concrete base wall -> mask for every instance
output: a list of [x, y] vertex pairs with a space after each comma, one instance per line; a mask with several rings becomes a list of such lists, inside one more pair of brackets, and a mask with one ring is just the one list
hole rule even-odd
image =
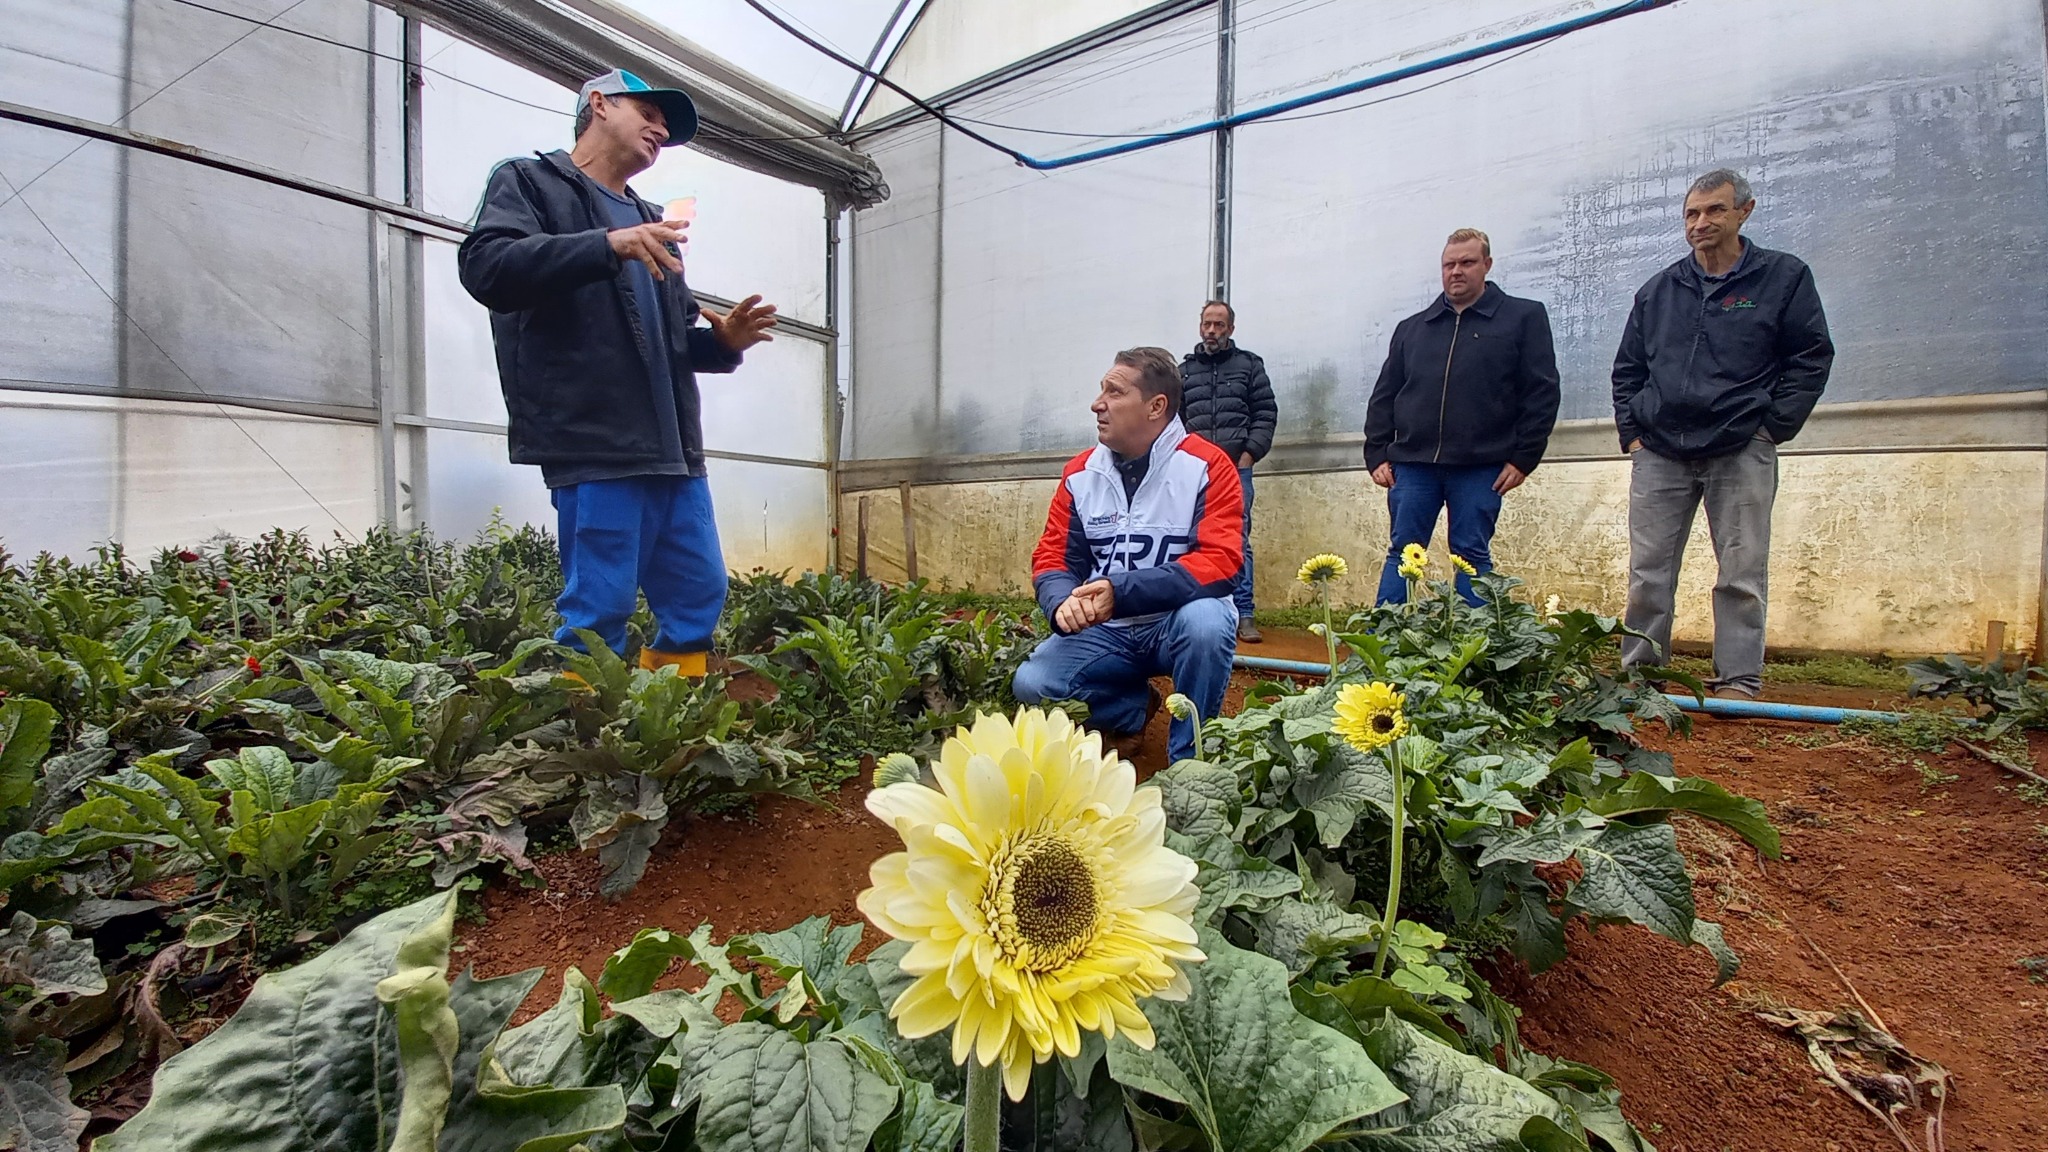
[[[2008, 648], [2036, 650], [2047, 477], [2041, 452], [1995, 451], [1786, 457], [1773, 527], [1770, 642], [1774, 647], [1899, 654], [1982, 650], [1988, 620], [2006, 620]], [[1507, 500], [1494, 546], [1497, 565], [1524, 578], [1536, 599], [1555, 593], [1568, 604], [1620, 615], [1626, 596], [1628, 464], [1620, 459], [1548, 463]], [[1388, 529], [1385, 499], [1362, 470], [1259, 476], [1254, 517], [1258, 596], [1262, 607], [1306, 603], [1310, 595], [1293, 577], [1300, 560], [1325, 550], [1345, 556], [1353, 570], [1335, 593], [1339, 602], [1365, 602], [1374, 594]], [[941, 585], [990, 591], [1029, 589], [1029, 559], [1055, 480], [1001, 480], [917, 486], [911, 489], [920, 575]], [[854, 564], [859, 501], [869, 500], [869, 571], [888, 580], [904, 575], [900, 503], [896, 491], [883, 490], [843, 496], [841, 553], [848, 568]], [[1679, 597], [1678, 642], [1710, 642], [1714, 563], [1703, 512], [1688, 544]], [[1444, 564], [1442, 526], [1433, 549]]]

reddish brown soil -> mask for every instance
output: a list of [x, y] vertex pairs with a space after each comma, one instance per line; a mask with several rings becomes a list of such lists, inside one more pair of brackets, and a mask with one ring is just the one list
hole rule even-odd
[[[1536, 1050], [1601, 1066], [1619, 1080], [1627, 1113], [1664, 1152], [1859, 1152], [1899, 1147], [1877, 1123], [1816, 1077], [1800, 1047], [1751, 1015], [1767, 1004], [1834, 1010], [1856, 1002], [1814, 948], [1823, 951], [1905, 1045], [1953, 1072], [1957, 1086], [1946, 1112], [1947, 1147], [1955, 1152], [2040, 1152], [2048, 1147], [2048, 988], [2020, 960], [2048, 956], [2048, 811], [2021, 798], [2007, 775], [1963, 753], [1919, 758], [1949, 781], [1926, 785], [1911, 755], [1852, 741], [1827, 742], [1828, 729], [1780, 723], [1701, 720], [1692, 740], [1653, 740], [1675, 752], [1681, 773], [1702, 775], [1766, 802], [1784, 837], [1785, 858], [1773, 862], [1699, 824], [1683, 825], [1701, 915], [1720, 922], [1745, 964], [1735, 982], [1715, 990], [1710, 958], [1633, 927], [1574, 928], [1569, 959], [1540, 977], [1505, 971], [1498, 987], [1524, 1009], [1524, 1038]], [[859, 804], [863, 786], [852, 784], [827, 808], [770, 799], [751, 817], [689, 819], [671, 827], [638, 890], [616, 906], [597, 899], [595, 858], [575, 852], [542, 859], [548, 891], [495, 888], [483, 897], [488, 924], [463, 930], [461, 946], [487, 975], [544, 965], [549, 971], [524, 1011], [528, 1015], [556, 998], [561, 970], [572, 963], [593, 976], [609, 954], [645, 925], [687, 930], [708, 920], [720, 935], [781, 927], [816, 913], [849, 922], [870, 861], [898, 844]], [[1897, 704], [1863, 689], [1771, 693], [1772, 698], [1860, 706]], [[1256, 654], [1310, 660], [1322, 654], [1314, 637], [1270, 633]], [[1164, 714], [1132, 751], [1143, 775], [1164, 765]], [[1226, 704], [1234, 710], [1253, 678], [1240, 675]], [[2033, 764], [2048, 765], [2048, 741], [2035, 736]]]

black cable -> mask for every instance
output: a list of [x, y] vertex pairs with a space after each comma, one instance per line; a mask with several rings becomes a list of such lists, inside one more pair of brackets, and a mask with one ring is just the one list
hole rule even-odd
[[[229, 18], [257, 24], [262, 27], [371, 57], [404, 65], [408, 63], [404, 58], [306, 31], [274, 24], [194, 0], [170, 0], [177, 4]], [[554, 106], [538, 104], [471, 81], [421, 62], [415, 62], [410, 65], [422, 72], [443, 78], [473, 90], [529, 108], [573, 119], [576, 113]], [[759, 141], [842, 140], [842, 135], [836, 132], [798, 135], [751, 135], [719, 127], [718, 132], [728, 138]]]
[[760, 0], [744, 0], [750, 7], [788, 34], [812, 49], [901, 96], [942, 124], [970, 139], [1024, 164], [1027, 159], [1025, 155], [969, 128], [892, 80], [866, 67], [813, 38], [784, 19]]

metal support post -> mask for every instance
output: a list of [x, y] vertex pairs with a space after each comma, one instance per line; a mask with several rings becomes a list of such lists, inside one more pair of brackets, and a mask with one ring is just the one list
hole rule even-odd
[[[1231, 214], [1234, 149], [1234, 129], [1226, 125], [1214, 133], [1212, 190], [1214, 195], [1214, 213], [1212, 227], [1212, 272], [1209, 298], [1228, 301], [1231, 278]], [[1234, 78], [1234, 0], [1218, 0], [1216, 118], [1226, 119], [1235, 113]]]

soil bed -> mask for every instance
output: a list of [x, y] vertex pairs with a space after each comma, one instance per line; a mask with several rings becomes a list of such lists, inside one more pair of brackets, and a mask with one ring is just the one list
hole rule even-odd
[[[2020, 961], [2048, 957], [2048, 808], [2022, 798], [2010, 777], [1960, 751], [1941, 756], [1894, 751], [1810, 725], [1700, 719], [1691, 740], [1652, 738], [1675, 754], [1679, 769], [1764, 801], [1784, 836], [1785, 859], [1773, 862], [1697, 823], [1681, 822], [1700, 916], [1721, 922], [1745, 964], [1736, 980], [1715, 990], [1710, 958], [1633, 927], [1574, 929], [1569, 959], [1536, 978], [1505, 965], [1495, 984], [1524, 1010], [1524, 1038], [1536, 1050], [1597, 1065], [1619, 1080], [1627, 1113], [1664, 1152], [1858, 1152], [1899, 1147], [1876, 1122], [1815, 1076], [1801, 1047], [1753, 1017], [1759, 1007], [1836, 1009], [1856, 1002], [1823, 953], [1908, 1047], [1950, 1069], [1958, 1086], [1945, 1114], [1952, 1152], [2030, 1152], [2048, 1148], [2048, 983]], [[599, 899], [595, 855], [570, 852], [541, 859], [546, 891], [499, 885], [481, 898], [488, 923], [463, 927], [456, 959], [475, 957], [484, 976], [547, 967], [520, 1019], [554, 1002], [567, 965], [594, 976], [608, 955], [644, 926], [689, 930], [708, 920], [719, 935], [783, 927], [812, 914], [850, 922], [871, 860], [899, 845], [859, 804], [866, 784], [853, 782], [822, 807], [770, 798], [750, 816], [693, 818], [671, 826], [639, 887], [618, 905]], [[1895, 694], [1798, 686], [1766, 698], [1858, 706], [1898, 707]], [[1273, 630], [1251, 653], [1295, 660], [1321, 656], [1319, 639]], [[1144, 776], [1164, 767], [1164, 712], [1126, 749]], [[1239, 674], [1225, 703], [1233, 712], [1256, 677]], [[2034, 733], [2035, 770], [2048, 766], [2048, 740]]]

